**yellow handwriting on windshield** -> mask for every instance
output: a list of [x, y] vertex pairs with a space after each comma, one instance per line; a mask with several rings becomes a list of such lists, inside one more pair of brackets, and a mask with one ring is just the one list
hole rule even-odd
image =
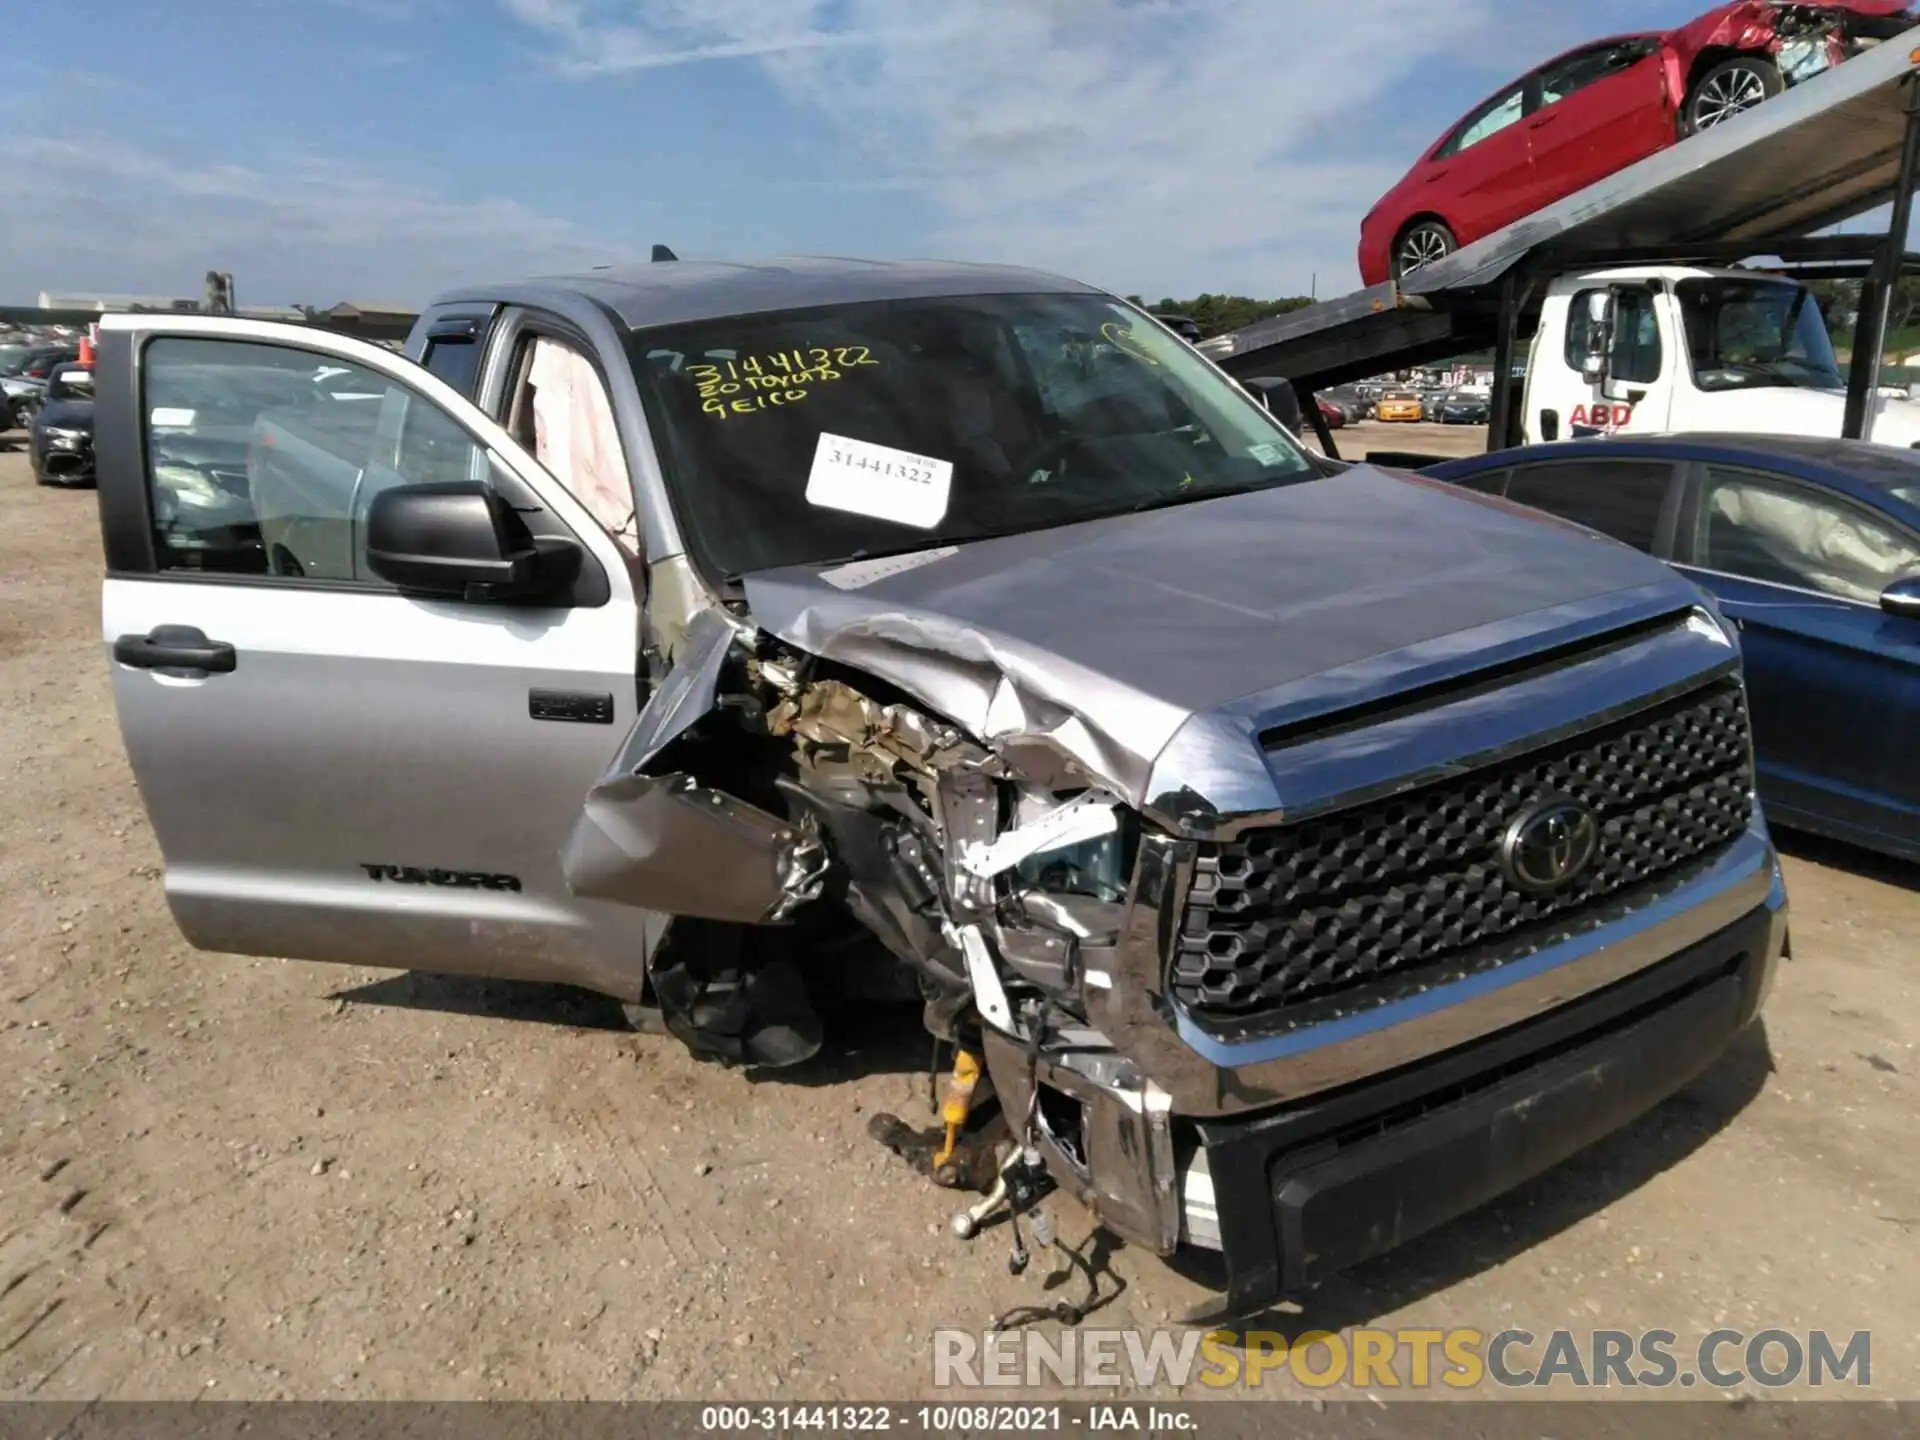
[[1101, 329], [1102, 337], [1116, 348], [1147, 365], [1158, 367], [1160, 363], [1145, 343], [1131, 327], [1108, 321]]
[[805, 346], [781, 351], [723, 359], [688, 366], [685, 373], [696, 383], [702, 411], [722, 419], [803, 402], [817, 385], [840, 381], [854, 367], [878, 365], [867, 346]]

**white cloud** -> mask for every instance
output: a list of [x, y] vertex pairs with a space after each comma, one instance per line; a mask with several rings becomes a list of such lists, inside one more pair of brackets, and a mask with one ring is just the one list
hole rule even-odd
[[34, 197], [33, 222], [0, 227], [0, 273], [35, 290], [198, 294], [206, 269], [233, 271], [242, 303], [329, 305], [343, 298], [419, 303], [458, 283], [568, 270], [632, 257], [627, 248], [599, 244], [570, 223], [506, 199], [454, 200], [323, 159], [297, 155], [270, 169], [181, 159], [127, 140], [92, 136], [14, 137], [0, 153], [0, 191]]
[[824, 0], [795, 0], [767, 6], [735, 0], [653, 0], [640, 7], [588, 5], [581, 0], [502, 0], [509, 14], [556, 37], [560, 68], [575, 75], [609, 74], [707, 62], [763, 58], [799, 51], [847, 48], [869, 44], [872, 37], [851, 30], [829, 28], [824, 22]]
[[[965, 258], [1019, 261], [1068, 271], [1122, 290], [1179, 294], [1226, 289], [1263, 295], [1304, 289], [1317, 270], [1323, 295], [1353, 281], [1359, 219], [1427, 137], [1395, 137], [1430, 62], [1493, 61], [1511, 50], [1516, 71], [1539, 59], [1559, 16], [1487, 0], [948, 0], [935, 7], [887, 0], [503, 0], [514, 15], [548, 35], [563, 69], [596, 74], [734, 57], [756, 66], [791, 100], [824, 115], [859, 152], [863, 188], [886, 176], [925, 192], [945, 221], [931, 248]], [[1385, 141], [1369, 153], [1362, 137]]]

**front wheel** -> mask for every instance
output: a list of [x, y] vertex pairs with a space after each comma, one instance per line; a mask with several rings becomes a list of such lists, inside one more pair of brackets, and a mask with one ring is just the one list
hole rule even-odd
[[1393, 280], [1397, 283], [1409, 274], [1445, 258], [1458, 248], [1457, 239], [1447, 225], [1437, 220], [1424, 220], [1408, 228], [1396, 242], [1392, 253], [1391, 270]]
[[1781, 72], [1771, 60], [1758, 56], [1739, 56], [1719, 64], [1702, 75], [1689, 92], [1680, 115], [1680, 135], [1683, 139], [1720, 124], [1783, 92], [1785, 85]]

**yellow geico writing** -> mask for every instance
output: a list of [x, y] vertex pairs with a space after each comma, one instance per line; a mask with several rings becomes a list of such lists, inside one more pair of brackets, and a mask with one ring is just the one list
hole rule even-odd
[[687, 366], [687, 374], [697, 383], [702, 411], [723, 418], [805, 401], [812, 385], [839, 380], [852, 367], [879, 364], [864, 345], [836, 347], [804, 347], [761, 355]]
[[1227, 1331], [1210, 1332], [1201, 1339], [1198, 1383], [1215, 1388], [1261, 1385], [1268, 1376], [1285, 1372], [1299, 1385], [1314, 1387], [1348, 1385], [1358, 1388], [1423, 1388], [1437, 1383], [1462, 1390], [1479, 1384], [1485, 1375], [1482, 1332], [1469, 1329], [1362, 1329], [1343, 1335], [1325, 1331], [1308, 1331], [1290, 1340], [1279, 1332], [1251, 1331], [1239, 1336]]
[[1115, 322], [1107, 322], [1101, 326], [1101, 336], [1117, 349], [1143, 363], [1157, 368], [1160, 363], [1133, 329]]

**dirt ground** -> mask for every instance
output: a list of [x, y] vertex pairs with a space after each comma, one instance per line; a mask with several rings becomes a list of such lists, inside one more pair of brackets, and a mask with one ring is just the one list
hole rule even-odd
[[[1000, 1310], [1042, 1299], [1037, 1276], [1010, 1277], [1003, 1240], [958, 1243], [944, 1225], [953, 1206], [865, 1138], [874, 1111], [925, 1114], [924, 1044], [909, 1019], [867, 1014], [841, 1025], [831, 1057], [776, 1083], [698, 1066], [670, 1039], [626, 1034], [611, 1003], [569, 992], [189, 952], [165, 911], [158, 855], [118, 739], [99, 633], [100, 552], [93, 495], [35, 490], [21, 454], [0, 462], [0, 978], [0, 1392], [9, 1397], [900, 1398], [929, 1392], [933, 1327], [981, 1328]], [[1713, 1327], [1872, 1330], [1875, 1393], [1920, 1398], [1920, 1124], [1920, 874], [1855, 853], [1795, 841], [1789, 860], [1796, 951], [1764, 1020], [1713, 1072], [1650, 1117], [1499, 1204], [1318, 1291], [1287, 1327], [1667, 1328], [1695, 1337]], [[1110, 1263], [1127, 1288], [1098, 1324], [1158, 1327], [1205, 1296], [1202, 1284], [1151, 1257], [1121, 1248]], [[1078, 1239], [1086, 1219], [1055, 1200], [1064, 1230]]]
[[1432, 423], [1362, 421], [1332, 432], [1336, 447], [1345, 460], [1362, 460], [1375, 451], [1391, 451], [1450, 457], [1477, 455], [1486, 450], [1487, 431], [1485, 426], [1449, 426]]

